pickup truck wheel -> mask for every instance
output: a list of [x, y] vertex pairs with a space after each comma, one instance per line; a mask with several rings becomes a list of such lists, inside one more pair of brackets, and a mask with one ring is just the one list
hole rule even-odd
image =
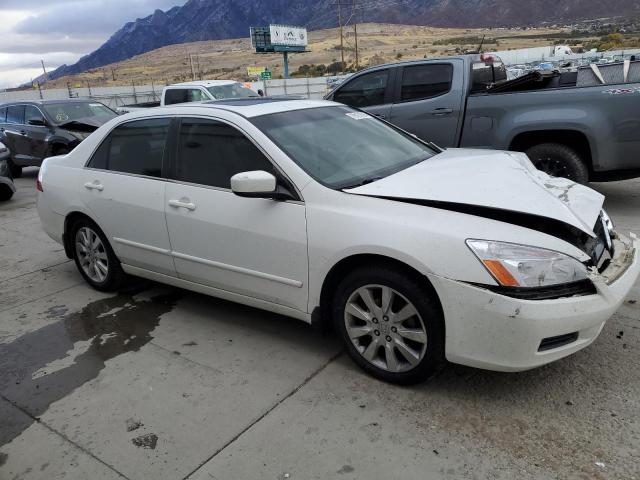
[[589, 179], [589, 171], [586, 165], [579, 155], [572, 149], [565, 145], [554, 143], [547, 143], [537, 145], [528, 149], [526, 153], [536, 168], [545, 172], [552, 176], [567, 178], [581, 184], [586, 184]]
[[345, 276], [336, 288], [332, 304], [332, 315], [336, 330], [340, 335], [352, 360], [368, 373], [384, 381], [401, 384], [412, 384], [424, 381], [436, 374], [445, 363], [444, 350], [444, 319], [435, 293], [429, 289], [417, 278], [393, 267], [381, 266], [360, 267]]
[[20, 178], [22, 175], [22, 167], [17, 165], [10, 159], [7, 161], [9, 168], [12, 178]]

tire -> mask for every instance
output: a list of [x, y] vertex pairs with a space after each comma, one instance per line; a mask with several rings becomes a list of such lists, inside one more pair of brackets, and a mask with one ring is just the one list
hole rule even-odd
[[22, 167], [17, 165], [10, 159], [7, 162], [9, 167], [10, 173], [13, 178], [20, 178], [22, 175]]
[[[373, 266], [359, 268], [346, 275], [338, 285], [333, 296], [331, 313], [335, 328], [344, 341], [348, 353], [354, 362], [372, 376], [387, 382], [401, 384], [414, 384], [427, 380], [437, 373], [445, 363], [444, 346], [444, 318], [436, 293], [415, 275], [408, 274], [392, 266]], [[370, 309], [365, 301], [366, 291], [376, 306]], [[391, 298], [388, 309], [383, 308], [385, 298]], [[415, 314], [407, 315], [413, 306]], [[383, 294], [384, 289], [393, 294]]]
[[13, 190], [6, 186], [2, 185], [0, 185], [0, 201], [6, 201], [10, 200], [13, 196], [14, 193]]
[[[107, 292], [116, 291], [124, 286], [126, 277], [121, 265], [102, 230], [92, 221], [88, 219], [79, 219], [71, 226], [69, 240], [74, 260], [81, 275], [94, 289]], [[96, 237], [98, 241], [96, 246]]]
[[578, 153], [566, 145], [554, 143], [546, 143], [534, 146], [528, 149], [526, 153], [536, 168], [545, 172], [552, 176], [567, 178], [581, 184], [586, 184], [589, 180], [589, 170], [586, 164]]

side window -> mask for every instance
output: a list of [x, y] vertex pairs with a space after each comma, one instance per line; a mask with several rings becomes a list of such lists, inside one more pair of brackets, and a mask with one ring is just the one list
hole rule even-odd
[[192, 119], [187, 118], [182, 121], [179, 138], [177, 170], [176, 175], [177, 179], [192, 183], [230, 189], [230, 178], [237, 173], [248, 171], [262, 170], [274, 173], [273, 166], [260, 150], [238, 130], [226, 124], [212, 120]]
[[7, 110], [7, 123], [14, 124], [24, 124], [24, 112], [25, 108], [24, 105], [19, 105], [17, 106], [9, 106]]
[[165, 105], [168, 105], [188, 102], [188, 94], [189, 90], [185, 89], [167, 89], [165, 92]]
[[149, 120], [132, 121], [117, 127], [108, 135], [94, 154], [89, 163], [89, 167], [134, 174], [157, 177], [161, 176], [165, 146], [171, 119], [147, 119]]
[[7, 110], [6, 106], [5, 108], [0, 108], [0, 123], [4, 123], [6, 120]]
[[45, 122], [44, 116], [42, 114], [39, 109], [31, 105], [27, 105], [25, 108], [25, 124], [29, 124], [33, 120], [41, 122], [38, 124], [42, 126]]
[[197, 102], [209, 100], [209, 99], [201, 90], [197, 89], [192, 89], [188, 90], [188, 102]]
[[432, 98], [449, 92], [451, 88], [453, 72], [453, 68], [451, 64], [433, 64], [431, 65], [420, 65], [403, 68], [402, 82], [401, 87], [401, 100], [406, 101]]
[[384, 104], [385, 100], [385, 93], [388, 82], [389, 70], [382, 70], [363, 75], [347, 83], [336, 92], [333, 97], [334, 101], [358, 108], [377, 105]]

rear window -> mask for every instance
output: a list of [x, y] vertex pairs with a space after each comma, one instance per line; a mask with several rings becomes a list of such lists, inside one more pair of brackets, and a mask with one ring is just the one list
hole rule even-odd
[[496, 83], [507, 81], [507, 71], [505, 66], [498, 57], [490, 57], [485, 61], [481, 61], [479, 56], [477, 61], [473, 62], [472, 67], [472, 91], [476, 92], [485, 90], [490, 86]]

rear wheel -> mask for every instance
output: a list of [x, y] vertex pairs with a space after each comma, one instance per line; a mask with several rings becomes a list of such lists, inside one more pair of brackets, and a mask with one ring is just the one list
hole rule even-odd
[[566, 145], [554, 143], [545, 143], [529, 148], [526, 152], [532, 163], [539, 169], [552, 176], [567, 178], [581, 184], [586, 184], [589, 179], [589, 171], [587, 166], [579, 154]]
[[69, 240], [72, 244], [73, 257], [79, 271], [86, 281], [94, 288], [101, 291], [114, 291], [122, 287], [126, 276], [105, 235], [95, 223], [87, 219], [79, 219], [71, 228]]
[[367, 267], [355, 270], [346, 276], [338, 286], [334, 298], [332, 315], [337, 330], [342, 336], [349, 354], [356, 364], [372, 375], [385, 381], [403, 384], [411, 384], [426, 380], [435, 374], [444, 363], [444, 320], [439, 304], [434, 292], [413, 276], [393, 267]]

